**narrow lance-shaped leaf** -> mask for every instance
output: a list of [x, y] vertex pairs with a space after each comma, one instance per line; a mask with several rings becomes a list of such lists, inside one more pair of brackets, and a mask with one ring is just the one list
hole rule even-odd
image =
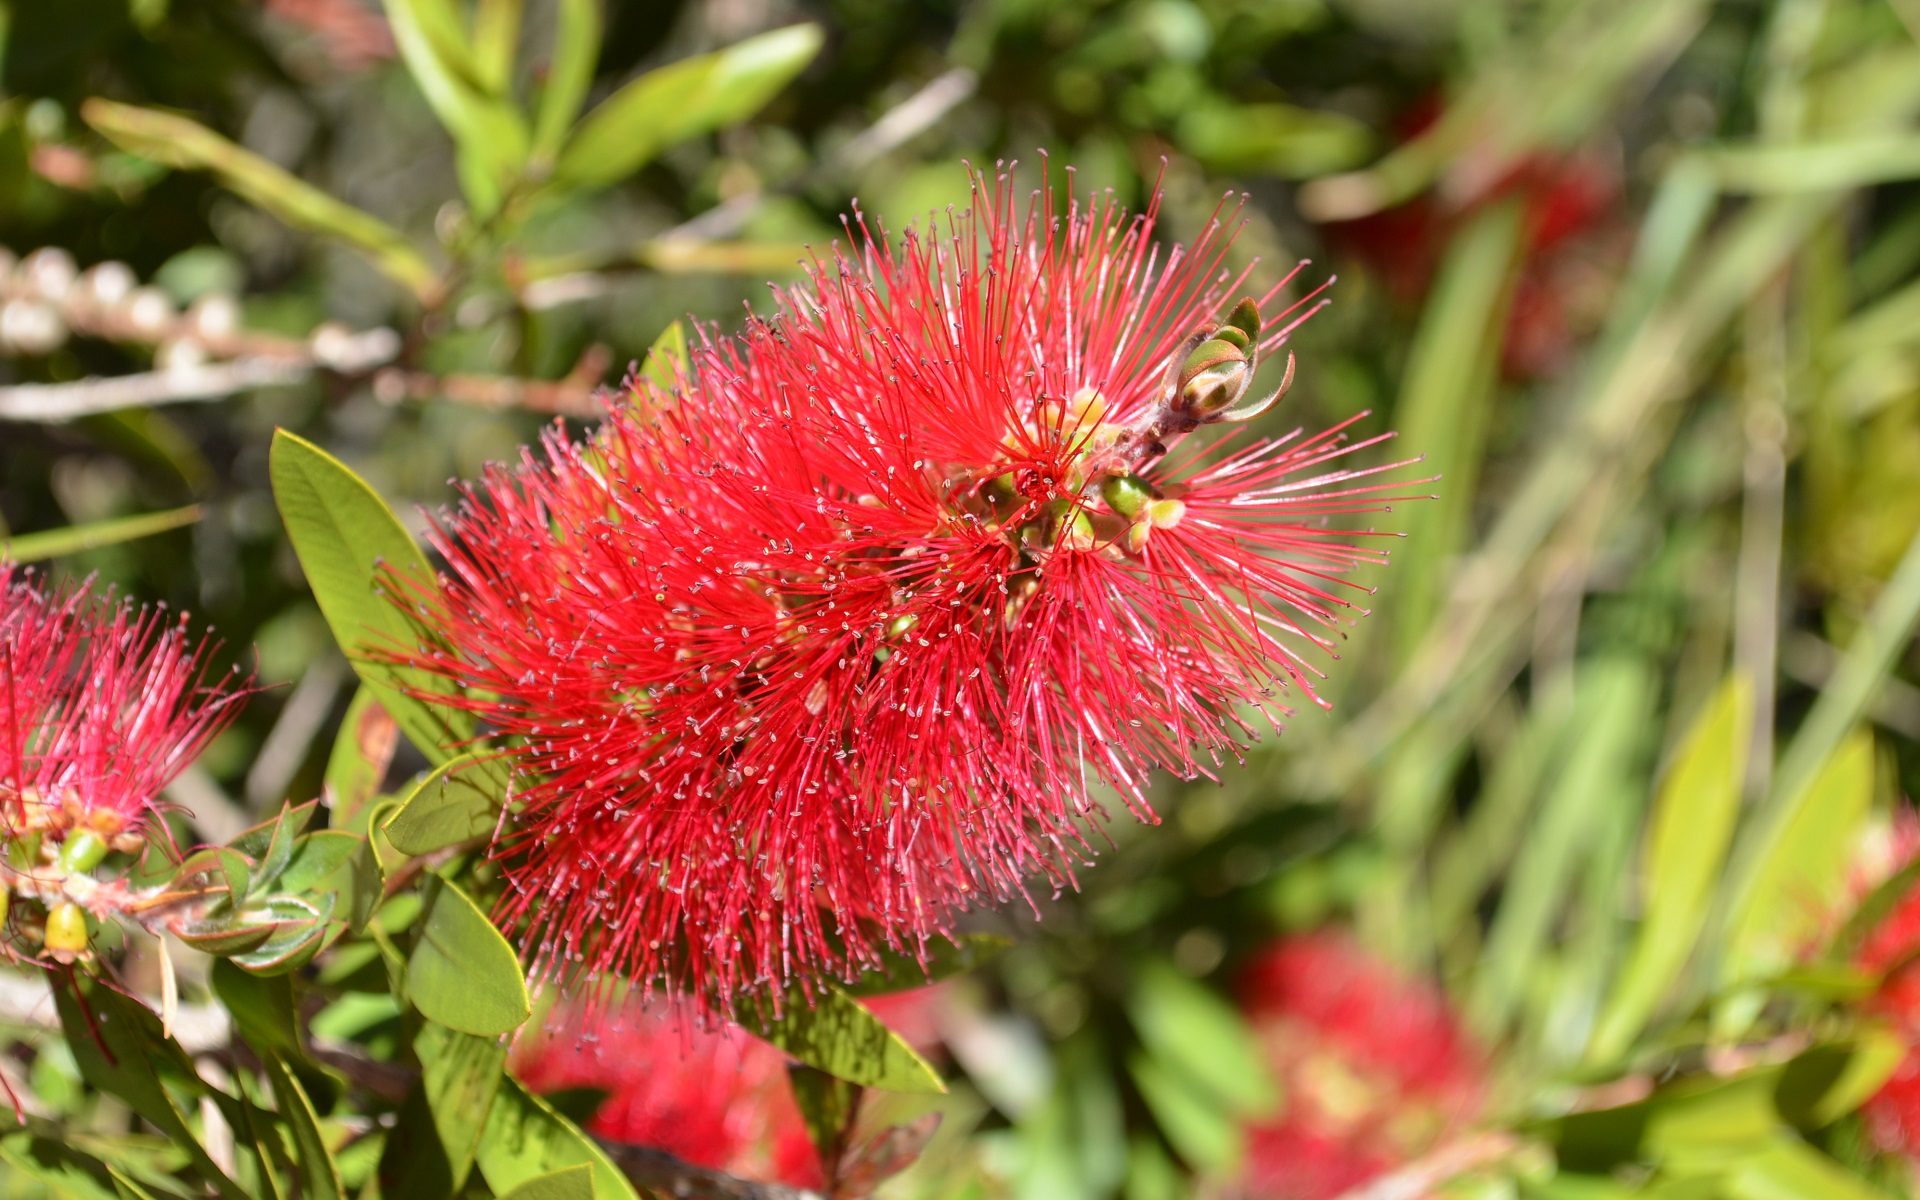
[[191, 505], [182, 508], [9, 537], [0, 537], [0, 561], [26, 563], [52, 559], [155, 535], [195, 523], [204, 515], [200, 505]]
[[303, 1200], [340, 1200], [344, 1193], [339, 1170], [320, 1127], [312, 1102], [286, 1063], [278, 1054], [268, 1053], [262, 1059], [281, 1118], [293, 1134], [293, 1145]]
[[558, 0], [554, 46], [536, 113], [530, 166], [537, 172], [549, 171], [590, 88], [602, 38], [601, 17], [597, 0]]
[[1802, 791], [1768, 857], [1760, 865], [1757, 880], [1743, 908], [1731, 914], [1729, 940], [1719, 973], [1724, 984], [1746, 983], [1790, 965], [1801, 948], [1819, 934], [1846, 884], [1847, 870], [1861, 827], [1871, 809], [1874, 783], [1874, 741], [1870, 731], [1855, 732], [1834, 751], [1810, 786]]
[[456, 43], [444, 31], [445, 21], [434, 16], [448, 7], [443, 0], [385, 0], [395, 41], [411, 74], [437, 117], [456, 142], [459, 181], [476, 216], [485, 219], [497, 211], [525, 165], [530, 140], [523, 115], [509, 100], [487, 94], [474, 75], [471, 50], [463, 38], [456, 44], [470, 56], [464, 64], [452, 50]]
[[325, 194], [267, 160], [240, 147], [202, 125], [183, 116], [94, 98], [83, 103], [80, 114], [96, 130], [128, 151], [175, 168], [210, 170], [223, 184], [292, 227], [337, 239], [363, 253], [376, 267], [428, 304], [440, 294], [437, 273], [402, 234], [377, 218]]
[[423, 673], [385, 667], [369, 656], [376, 648], [413, 645], [418, 635], [385, 592], [382, 568], [423, 588], [433, 588], [433, 579], [414, 541], [378, 494], [346, 466], [307, 441], [280, 429], [275, 436], [269, 461], [275, 499], [316, 599], [335, 636], [364, 683], [412, 741], [433, 763], [445, 762], [458, 752], [448, 748], [470, 736], [472, 719], [457, 710], [427, 704], [401, 690], [404, 686], [431, 687], [434, 681]]
[[1694, 949], [1728, 850], [1743, 785], [1753, 706], [1751, 683], [1736, 676], [1724, 683], [1688, 734], [1656, 796], [1647, 842], [1645, 915], [1627, 963], [1610, 994], [1586, 1053], [1590, 1062], [1609, 1062], [1624, 1053], [1658, 1006]]
[[683, 140], [743, 121], [762, 107], [815, 57], [824, 39], [818, 26], [801, 24], [758, 35], [720, 51], [675, 62], [631, 81], [584, 118], [560, 154], [554, 180], [564, 186], [603, 187], [632, 174], [663, 150]]

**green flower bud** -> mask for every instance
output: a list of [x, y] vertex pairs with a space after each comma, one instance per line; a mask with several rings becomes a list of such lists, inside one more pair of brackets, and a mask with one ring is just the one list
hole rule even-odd
[[1241, 331], [1247, 337], [1249, 345], [1259, 340], [1262, 323], [1257, 303], [1250, 298], [1243, 298], [1232, 311], [1228, 318], [1228, 325]]
[[70, 963], [86, 956], [88, 944], [88, 936], [85, 914], [77, 904], [67, 901], [54, 906], [48, 913], [44, 936], [45, 949], [59, 962]]
[[55, 865], [67, 872], [88, 872], [103, 860], [108, 851], [108, 845], [100, 836], [90, 830], [81, 829], [70, 832], [62, 844]]
[[1152, 491], [1145, 481], [1134, 475], [1115, 475], [1106, 477], [1101, 484], [1101, 494], [1109, 508], [1122, 517], [1131, 520], [1144, 510], [1153, 497]]
[[1177, 405], [1186, 415], [1203, 422], [1230, 406], [1244, 394], [1251, 382], [1252, 367], [1243, 348], [1224, 338], [1214, 337], [1204, 342], [1190, 354], [1180, 374]]

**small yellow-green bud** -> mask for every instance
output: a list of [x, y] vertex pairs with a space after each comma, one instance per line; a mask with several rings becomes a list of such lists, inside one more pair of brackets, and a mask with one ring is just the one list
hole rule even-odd
[[45, 949], [59, 962], [71, 963], [87, 956], [88, 934], [84, 911], [75, 903], [68, 901], [54, 906], [48, 913], [44, 936]]

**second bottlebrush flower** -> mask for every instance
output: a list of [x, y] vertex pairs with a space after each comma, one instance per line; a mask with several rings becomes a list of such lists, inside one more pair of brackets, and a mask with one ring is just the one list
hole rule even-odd
[[1239, 214], [1223, 211], [1193, 246], [1156, 246], [1156, 205], [1136, 216], [1103, 199], [1070, 203], [1062, 219], [1048, 191], [1022, 206], [1007, 178], [976, 183], [973, 207], [942, 230], [891, 242], [856, 222], [851, 253], [815, 265], [804, 285], [777, 292], [779, 316], [695, 351], [670, 389], [641, 379], [585, 442], [556, 431], [516, 469], [491, 472], [433, 536], [448, 565], [440, 596], [428, 599], [421, 648], [400, 657], [439, 676], [493, 729], [522, 774], [516, 815], [495, 846], [510, 883], [499, 917], [524, 924], [538, 971], [614, 970], [721, 1000], [749, 984], [856, 972], [884, 946], [913, 950], [967, 904], [1008, 898], [1031, 876], [1070, 883], [1102, 782], [1150, 820], [1143, 790], [1152, 767], [1189, 777], [1210, 771], [1303, 694], [1361, 591], [1342, 575], [1383, 556], [1332, 520], [1387, 507], [1386, 467], [1346, 467], [1351, 420], [1324, 433], [1255, 440], [1236, 423], [1268, 406], [1253, 376], [1305, 314], [1274, 303], [1282, 284], [1251, 300], [1225, 262]]

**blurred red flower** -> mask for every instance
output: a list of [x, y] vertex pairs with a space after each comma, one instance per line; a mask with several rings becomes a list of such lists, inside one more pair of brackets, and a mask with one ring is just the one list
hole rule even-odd
[[1283, 1107], [1277, 1116], [1248, 1130], [1247, 1155], [1240, 1182], [1241, 1194], [1253, 1200], [1329, 1200], [1430, 1150], [1444, 1138], [1460, 1133], [1479, 1114], [1485, 1098], [1485, 1062], [1437, 990], [1423, 981], [1405, 978], [1339, 933], [1319, 932], [1279, 941], [1257, 957], [1240, 978], [1241, 1007], [1259, 1035], [1282, 1085]]
[[1332, 651], [1365, 592], [1341, 574], [1382, 557], [1329, 520], [1384, 509], [1391, 497], [1344, 458], [1383, 439], [1348, 440], [1355, 417], [1326, 432], [1263, 441], [1216, 429], [1266, 407], [1246, 400], [1259, 354], [1280, 348], [1308, 302], [1262, 317], [1274, 294], [1232, 305], [1245, 276], [1225, 267], [1238, 214], [1223, 211], [1194, 246], [1156, 247], [1154, 210], [1131, 217], [1108, 199], [1071, 200], [1062, 219], [1048, 191], [1021, 207], [1005, 176], [937, 238], [910, 231], [898, 246], [854, 223], [854, 250], [814, 264], [805, 285], [775, 290], [780, 315], [697, 348], [669, 388], [643, 375], [588, 442], [556, 430], [513, 471], [495, 469], [432, 534], [450, 569], [439, 595], [420, 597], [422, 646], [402, 659], [448, 680], [457, 702], [481, 715], [522, 770], [518, 820], [496, 847], [510, 883], [499, 917], [525, 923], [536, 973], [614, 971], [715, 998], [797, 976], [856, 973], [885, 944], [913, 951], [970, 901], [1010, 897], [1034, 871], [1065, 885], [1083, 857], [1095, 775], [1151, 821], [1142, 790], [1152, 767], [1205, 775], [1283, 713], [1288, 689], [1312, 697], [1310, 652]]
[[[1362, 260], [1400, 303], [1417, 304], [1424, 299], [1451, 237], [1476, 213], [1509, 198], [1516, 199], [1522, 207], [1522, 244], [1501, 346], [1501, 368], [1511, 379], [1550, 375], [1569, 361], [1576, 338], [1604, 312], [1629, 230], [1622, 215], [1623, 188], [1619, 169], [1612, 157], [1590, 149], [1564, 153], [1535, 153], [1489, 179], [1476, 179], [1467, 194], [1444, 194], [1445, 188], [1431, 190], [1393, 208], [1353, 220], [1330, 223], [1326, 232], [1336, 246]], [[1439, 105], [1430, 101], [1416, 106], [1402, 124], [1402, 136], [1410, 140], [1439, 118]]]
[[[1920, 888], [1905, 894], [1868, 935], [1855, 957], [1855, 965], [1882, 978], [1878, 987], [1862, 1007], [1888, 1022], [1908, 1044], [1908, 1051], [1896, 1071], [1864, 1105], [1862, 1113], [1871, 1140], [1884, 1152], [1901, 1154], [1920, 1163], [1920, 957]], [[1890, 831], [1884, 875], [1888, 877], [1910, 865], [1920, 850], [1920, 823], [1910, 810], [1902, 810]], [[1863, 898], [1875, 880], [1856, 880], [1854, 890]]]
[[[657, 1001], [611, 1010], [571, 1004], [546, 1029], [521, 1038], [514, 1050], [514, 1074], [536, 1093], [588, 1086], [608, 1093], [590, 1125], [591, 1132], [611, 1140], [663, 1150], [687, 1163], [755, 1181], [818, 1189], [826, 1180], [788, 1083], [786, 1056], [736, 1027], [705, 1019], [691, 1006]], [[864, 998], [862, 1003], [923, 1052], [932, 1052], [934, 1011], [939, 987]]]
[[26, 571], [0, 562], [0, 816], [10, 836], [43, 831], [62, 838], [80, 829], [122, 849], [137, 849], [146, 814], [156, 805], [161, 791], [235, 716], [249, 689], [239, 680], [206, 681], [210, 643], [190, 637], [183, 613], [176, 622], [159, 609], [142, 609], [96, 592], [90, 583], [67, 589], [47, 588]]

